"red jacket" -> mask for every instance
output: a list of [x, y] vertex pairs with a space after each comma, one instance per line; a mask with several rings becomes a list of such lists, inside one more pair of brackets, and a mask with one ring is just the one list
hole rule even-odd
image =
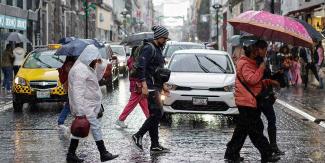
[[266, 86], [270, 85], [271, 81], [272, 80], [262, 80], [264, 72], [264, 68], [259, 67], [256, 63], [256, 61], [249, 58], [245, 56], [241, 56], [237, 62], [236, 69], [237, 77], [236, 76], [235, 87], [235, 102], [237, 106], [245, 106], [249, 107], [256, 108], [256, 101], [255, 97], [252, 96], [240, 82], [237, 78], [239, 77], [241, 81], [245, 83], [254, 94], [257, 95], [261, 92], [262, 88], [262, 83]]

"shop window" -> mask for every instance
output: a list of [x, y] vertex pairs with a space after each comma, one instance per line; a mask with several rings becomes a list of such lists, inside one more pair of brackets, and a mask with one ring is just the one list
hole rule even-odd
[[6, 0], [6, 4], [9, 5], [11, 5], [12, 7], [13, 3], [13, 0]]
[[23, 8], [23, 0], [17, 0], [17, 7], [24, 9]]

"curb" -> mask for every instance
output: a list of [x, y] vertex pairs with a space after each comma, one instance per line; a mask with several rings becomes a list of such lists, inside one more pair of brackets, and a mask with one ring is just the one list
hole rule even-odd
[[295, 107], [284, 101], [277, 99], [276, 102], [298, 114], [299, 114], [304, 117], [310, 121], [314, 122], [315, 123], [324, 128], [325, 128], [325, 124], [324, 119], [320, 119], [316, 118], [313, 116], [301, 110], [296, 107]]
[[4, 105], [0, 106], [0, 112], [2, 112], [8, 110], [8, 109], [13, 107], [12, 102], [9, 102]]

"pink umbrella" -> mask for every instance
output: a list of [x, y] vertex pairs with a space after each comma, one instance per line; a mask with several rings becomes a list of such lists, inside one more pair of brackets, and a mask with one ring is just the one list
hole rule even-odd
[[309, 34], [303, 25], [296, 21], [288, 17], [283, 16], [274, 14], [264, 11], [247, 11], [228, 21], [234, 28], [250, 33], [259, 37], [266, 40], [284, 42], [293, 45], [309, 47], [312, 46], [313, 42]]

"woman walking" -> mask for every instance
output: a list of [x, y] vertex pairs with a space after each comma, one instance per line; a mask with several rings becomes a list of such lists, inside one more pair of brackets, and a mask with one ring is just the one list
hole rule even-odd
[[[97, 146], [98, 150], [100, 154], [100, 159], [102, 162], [114, 159], [119, 155], [113, 155], [107, 151], [103, 140], [100, 121], [98, 119], [98, 113], [100, 112], [102, 96], [101, 90], [98, 82], [102, 77], [103, 73], [97, 71], [100, 67], [104, 67], [102, 64], [100, 54], [97, 48], [93, 45], [88, 45], [85, 49], [81, 54], [71, 69], [68, 76], [68, 90], [69, 102], [72, 115], [77, 116], [86, 116], [90, 124], [90, 129]], [[79, 139], [72, 137], [70, 143], [68, 153], [66, 158], [67, 162], [83, 162], [83, 160], [77, 157], [76, 152], [77, 146], [78, 148]]]
[[[120, 115], [117, 121], [116, 120], [116, 125], [120, 126], [122, 128], [127, 128], [127, 126], [124, 122], [127, 117], [134, 109], [139, 103], [142, 109], [142, 110], [146, 117], [147, 118], [149, 117], [148, 102], [146, 97], [142, 95], [141, 88], [142, 90], [142, 86], [141, 81], [135, 78], [129, 77], [130, 85], [130, 90], [131, 94], [128, 102], [124, 109]], [[135, 54], [136, 48], [139, 46], [136, 46], [132, 48], [131, 54], [130, 58], [127, 61], [128, 71], [132, 70], [133, 66], [133, 64], [135, 61]]]
[[11, 86], [13, 75], [13, 63], [14, 57], [12, 52], [12, 48], [10, 44], [8, 44], [7, 43], [6, 48], [3, 54], [2, 61], [1, 65], [4, 76], [3, 81], [3, 86], [7, 92], [11, 92]]
[[249, 136], [253, 144], [259, 151], [261, 155], [262, 162], [273, 162], [279, 160], [280, 158], [272, 153], [270, 144], [267, 139], [263, 134], [264, 127], [261, 118], [261, 112], [260, 108], [257, 108], [257, 102], [255, 98], [261, 91], [263, 88], [263, 86], [267, 86], [271, 85], [278, 86], [279, 84], [278, 82], [271, 80], [262, 80], [265, 67], [265, 63], [263, 62], [258, 66], [256, 62], [256, 56], [266, 55], [267, 47], [268, 46], [266, 42], [262, 40], [248, 40], [244, 42], [245, 56], [241, 56], [237, 63], [237, 75], [235, 85], [235, 101], [239, 111], [239, 116], [238, 121], [231, 140], [228, 142], [226, 151], [224, 156], [226, 160], [231, 161], [238, 162], [244, 160], [240, 156], [240, 151], [244, 143], [247, 136]]

